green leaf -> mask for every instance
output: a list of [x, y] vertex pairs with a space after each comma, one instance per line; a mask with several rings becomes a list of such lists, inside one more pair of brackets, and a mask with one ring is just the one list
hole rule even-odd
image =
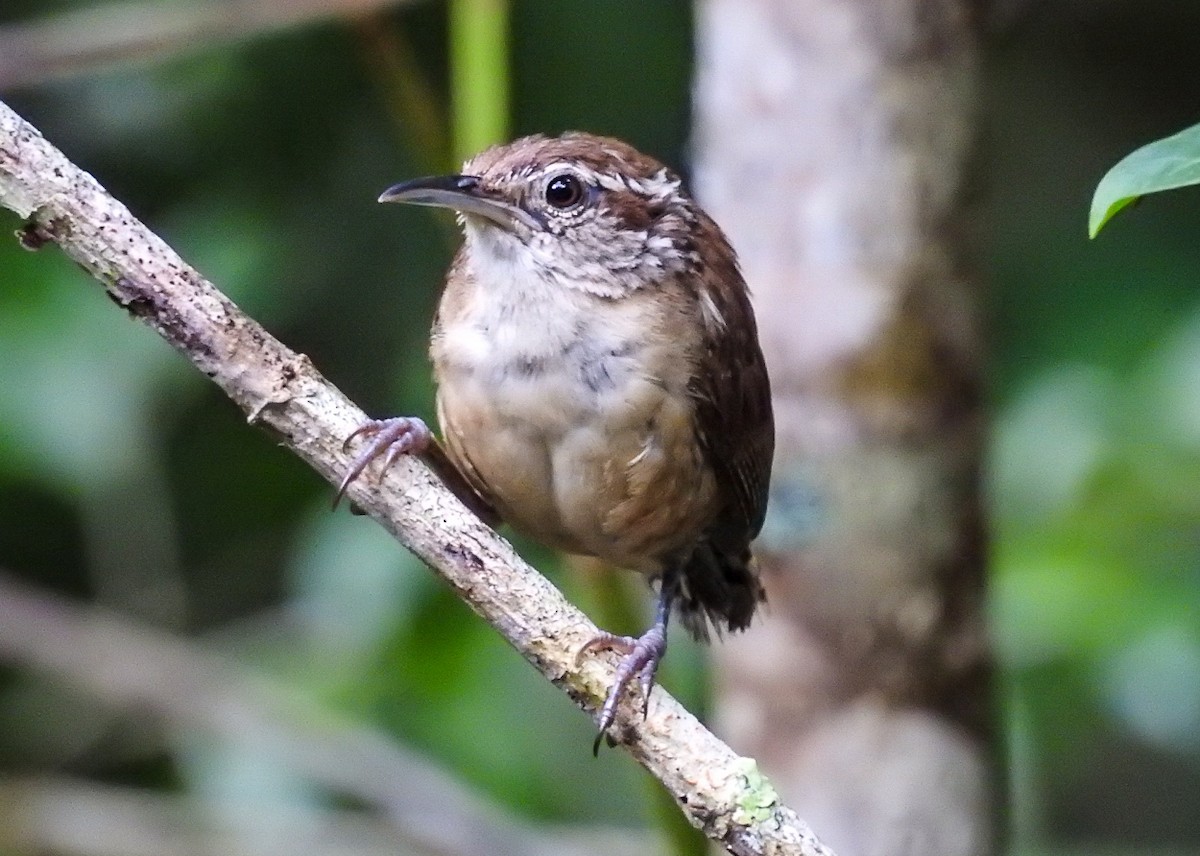
[[1200, 125], [1195, 125], [1170, 137], [1153, 142], [1132, 152], [1110, 169], [1097, 186], [1092, 202], [1089, 218], [1089, 237], [1094, 238], [1105, 224], [1119, 211], [1145, 194], [1192, 185], [1200, 184]]

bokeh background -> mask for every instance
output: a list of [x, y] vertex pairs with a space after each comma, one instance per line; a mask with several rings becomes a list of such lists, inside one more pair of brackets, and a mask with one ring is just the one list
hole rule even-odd
[[[149, 790], [170, 802], [139, 802], [144, 811], [199, 804], [233, 836], [263, 837], [266, 817], [300, 823], [352, 814], [368, 796], [278, 757], [300, 722], [310, 741], [394, 739], [407, 754], [389, 760], [418, 780], [430, 761], [515, 817], [576, 828], [647, 827], [664, 821], [653, 785], [619, 752], [590, 758], [591, 723], [371, 522], [329, 510], [330, 488], [262, 433], [152, 333], [113, 308], [81, 272], [54, 250], [33, 254], [0, 240], [0, 580], [63, 596], [87, 612], [44, 616], [48, 622], [116, 612], [128, 623], [93, 630], [114, 635], [118, 663], [96, 651], [89, 684], [0, 645], [0, 795], [17, 806], [33, 792], [113, 799]], [[1000, 3], [987, 10], [977, 183], [984, 214], [978, 260], [987, 280], [992, 408], [988, 499], [993, 537], [991, 613], [1000, 666], [998, 702], [1011, 788], [1011, 852], [1197, 852], [1200, 838], [1200, 193], [1185, 191], [1144, 200], [1087, 241], [1087, 203], [1102, 173], [1132, 148], [1198, 122], [1200, 6], [1173, 0]], [[448, 217], [374, 205], [378, 192], [400, 178], [452, 169], [474, 133], [588, 130], [619, 136], [687, 173], [693, 12], [687, 2], [512, 3], [506, 54], [508, 105], [475, 131], [454, 120], [449, 95], [468, 50], [444, 3], [424, 2], [329, 13], [291, 25], [202, 38], [164, 50], [156, 27], [205, 7], [161, 2], [152, 16], [121, 3], [7, 0], [0, 7], [0, 95], [241, 305], [372, 413], [433, 414], [425, 335], [456, 234]], [[523, 542], [523, 552], [601, 622], [633, 629], [646, 602], [636, 581], [596, 579]], [[706, 703], [702, 653], [679, 643], [664, 667], [663, 683], [698, 710]], [[167, 651], [176, 681], [155, 704], [121, 689], [121, 670], [151, 669]], [[0, 811], [0, 851], [70, 849], [27, 838], [33, 825]], [[227, 718], [184, 715], [213, 679], [232, 699]], [[146, 42], [112, 57], [89, 54], [88, 45], [142, 28]], [[64, 63], [41, 65], [17, 50], [50, 32]], [[250, 727], [235, 714], [265, 693], [272, 713]], [[0, 211], [0, 229], [18, 228], [16, 216]], [[214, 662], [237, 678], [213, 677]]]

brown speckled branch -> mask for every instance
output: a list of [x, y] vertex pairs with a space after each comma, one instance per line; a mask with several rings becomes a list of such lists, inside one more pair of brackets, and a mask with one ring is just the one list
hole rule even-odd
[[[26, 219], [17, 236], [31, 250], [53, 242], [98, 280], [115, 303], [147, 323], [210, 378], [247, 414], [248, 421], [269, 431], [329, 481], [335, 482], [348, 464], [341, 442], [366, 416], [322, 376], [305, 356], [291, 351], [245, 314], [114, 199], [89, 175], [72, 164], [32, 126], [0, 102], [0, 203]], [[574, 652], [598, 630], [497, 534], [472, 515], [421, 463], [404, 458], [376, 485], [372, 478], [352, 483], [346, 495], [437, 573], [536, 668], [592, 715], [614, 675], [611, 660], [590, 657], [577, 669]], [[751, 759], [740, 758], [660, 688], [655, 689], [646, 721], [623, 710], [613, 730], [617, 741], [667, 788], [692, 824], [736, 854], [830, 854], [794, 812], [782, 805]]]

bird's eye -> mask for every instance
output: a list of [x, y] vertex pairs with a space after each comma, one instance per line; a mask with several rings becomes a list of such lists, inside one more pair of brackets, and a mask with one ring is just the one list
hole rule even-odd
[[559, 209], [569, 209], [579, 204], [584, 196], [584, 188], [582, 182], [576, 176], [567, 173], [554, 176], [548, 181], [545, 191], [546, 202], [553, 207]]

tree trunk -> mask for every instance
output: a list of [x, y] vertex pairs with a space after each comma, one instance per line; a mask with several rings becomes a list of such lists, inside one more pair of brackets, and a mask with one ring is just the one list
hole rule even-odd
[[978, 320], [978, 279], [966, 264], [965, 177], [973, 141], [977, 51], [967, 3], [959, 0], [707, 0], [699, 4], [695, 152], [698, 195], [737, 247], [756, 302], [761, 338], [772, 375], [778, 434], [770, 516], [758, 548], [770, 597], [767, 616], [748, 632], [719, 646], [718, 725], [738, 751], [756, 755], [782, 794], [840, 856], [986, 854], [994, 849], [995, 798], [988, 651], [983, 610], [985, 541], [980, 506], [982, 340]]

